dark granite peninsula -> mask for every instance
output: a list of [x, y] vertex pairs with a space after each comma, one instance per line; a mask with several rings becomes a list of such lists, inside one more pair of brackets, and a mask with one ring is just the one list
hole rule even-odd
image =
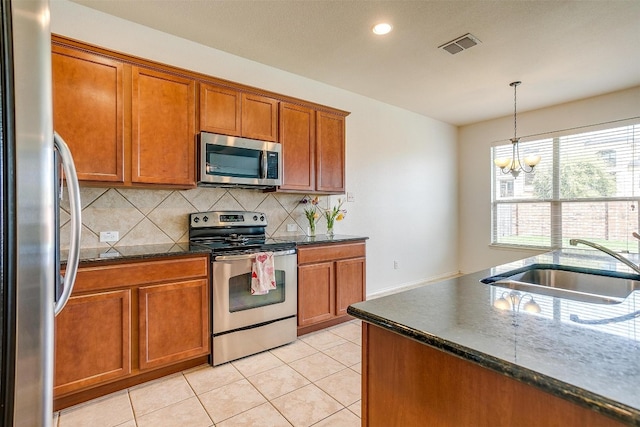
[[[348, 313], [363, 320], [363, 387], [362, 414], [363, 426], [546, 426], [601, 426], [640, 425], [640, 292], [632, 289], [628, 297], [602, 303], [580, 301], [528, 291], [520, 294], [520, 303], [512, 306], [505, 300], [513, 289], [481, 283], [482, 279], [535, 265], [539, 267], [608, 270], [608, 274], [640, 279], [627, 266], [599, 252], [575, 249], [552, 252], [380, 298], [350, 305]], [[533, 308], [532, 298], [539, 309], [539, 314], [525, 311]]]

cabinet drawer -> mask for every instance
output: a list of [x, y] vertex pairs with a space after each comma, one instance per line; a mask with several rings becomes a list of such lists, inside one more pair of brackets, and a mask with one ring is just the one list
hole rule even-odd
[[337, 244], [333, 244], [309, 247], [301, 247], [298, 251], [298, 264], [304, 264], [318, 262], [331, 261], [349, 258], [364, 257], [366, 253], [365, 242], [355, 242], [357, 243]]
[[189, 278], [207, 277], [209, 260], [208, 256], [187, 258], [179, 258], [157, 261], [147, 261], [135, 263], [117, 264], [112, 264], [105, 266], [83, 267], [79, 269], [73, 295], [77, 293], [122, 287], [128, 287], [157, 282], [163, 282]]

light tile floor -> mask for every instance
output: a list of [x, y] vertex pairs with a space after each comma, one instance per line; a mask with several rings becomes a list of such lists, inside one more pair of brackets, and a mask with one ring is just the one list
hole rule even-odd
[[143, 384], [54, 413], [53, 427], [116, 427], [144, 427], [148, 426], [205, 427], [263, 426], [268, 427], [313, 426], [350, 427], [360, 426], [361, 394], [361, 324], [358, 319], [325, 330], [303, 336], [291, 344], [215, 367], [207, 366], [199, 367]]

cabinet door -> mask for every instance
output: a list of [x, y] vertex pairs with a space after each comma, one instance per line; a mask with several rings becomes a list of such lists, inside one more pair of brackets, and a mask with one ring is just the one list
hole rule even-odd
[[308, 325], [334, 317], [335, 309], [335, 289], [334, 266], [334, 262], [327, 262], [316, 264], [306, 265], [298, 267], [298, 325], [303, 326]]
[[316, 190], [323, 192], [344, 193], [345, 185], [345, 117], [323, 112], [318, 112], [316, 120], [316, 142], [317, 146], [316, 153]]
[[132, 183], [164, 184], [195, 188], [195, 81], [170, 74], [137, 67], [132, 67]]
[[239, 91], [224, 88], [208, 84], [200, 84], [200, 130], [208, 132], [217, 133], [234, 136], [241, 136], [241, 96]]
[[366, 275], [365, 258], [347, 259], [346, 260], [336, 261], [336, 315], [347, 315], [347, 307], [351, 304], [365, 300], [365, 280]]
[[208, 283], [207, 279], [200, 279], [139, 288], [139, 366], [141, 370], [158, 367], [210, 353]]
[[242, 94], [242, 115], [241, 124], [243, 137], [256, 139], [276, 142], [278, 135], [278, 106], [279, 102], [277, 100], [262, 96], [246, 94]]
[[280, 189], [287, 190], [294, 190], [311, 191], [315, 190], [315, 111], [309, 108], [287, 103], [280, 103], [280, 140], [282, 147], [283, 177], [283, 182]]
[[85, 52], [54, 45], [52, 49], [52, 75], [54, 128], [68, 144], [72, 153], [79, 180], [86, 181], [124, 182], [124, 130], [124, 106], [123, 63]]
[[[131, 299], [130, 290], [120, 290], [72, 297], [59, 315], [55, 318], [55, 361], [54, 394], [59, 395], [105, 382], [127, 376], [131, 371], [130, 343], [131, 317]], [[78, 281], [83, 280], [81, 271], [78, 276]]]

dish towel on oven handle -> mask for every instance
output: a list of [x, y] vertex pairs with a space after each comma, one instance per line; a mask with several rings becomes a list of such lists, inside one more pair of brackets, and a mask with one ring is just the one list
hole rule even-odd
[[273, 256], [273, 252], [260, 252], [255, 254], [255, 258], [252, 265], [251, 288], [251, 295], [265, 295], [271, 290], [276, 289], [275, 273]]

